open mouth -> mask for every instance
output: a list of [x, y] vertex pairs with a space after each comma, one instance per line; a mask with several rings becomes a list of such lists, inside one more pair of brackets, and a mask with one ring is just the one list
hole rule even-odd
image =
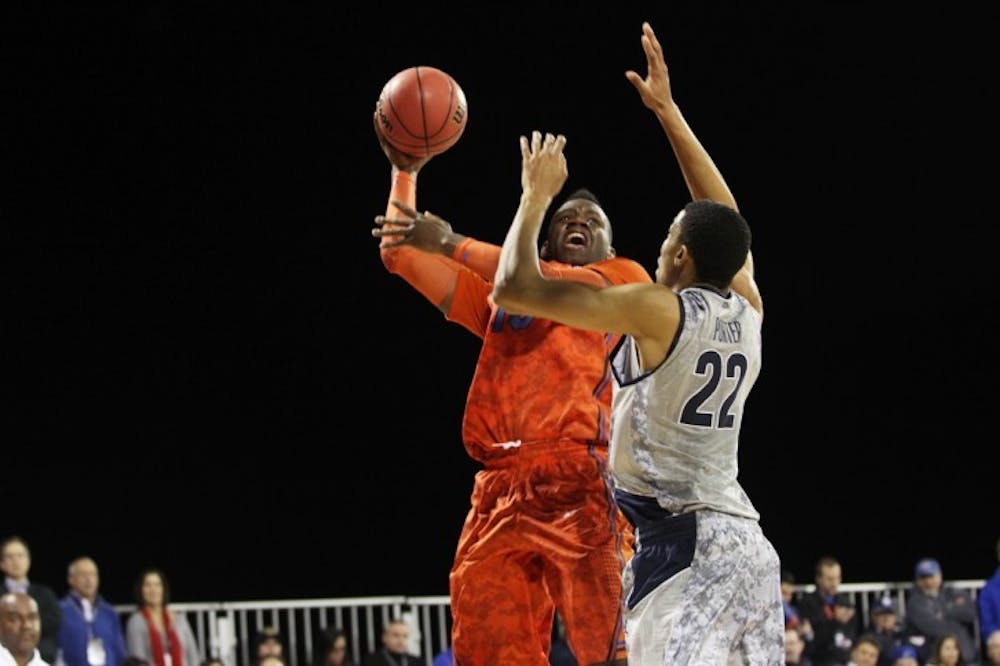
[[564, 244], [568, 247], [574, 247], [585, 248], [589, 243], [589, 239], [586, 234], [580, 231], [573, 230], [566, 233], [564, 237]]

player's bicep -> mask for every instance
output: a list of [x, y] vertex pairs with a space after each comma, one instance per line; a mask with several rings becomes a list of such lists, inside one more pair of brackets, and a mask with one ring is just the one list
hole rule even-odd
[[748, 266], [744, 266], [734, 277], [731, 283], [731, 288], [737, 293], [747, 299], [751, 306], [762, 315], [763, 309], [762, 298], [759, 289], [753, 276], [752, 271]]
[[651, 285], [631, 284], [600, 288], [591, 285], [565, 281], [546, 281], [534, 300], [540, 310], [539, 315], [579, 328], [603, 332], [635, 334], [645, 329], [643, 304], [649, 296], [642, 293]]
[[471, 271], [464, 269], [459, 271], [451, 297], [445, 312], [446, 319], [459, 324], [479, 337], [484, 338], [490, 315], [489, 297], [492, 286], [487, 282]]

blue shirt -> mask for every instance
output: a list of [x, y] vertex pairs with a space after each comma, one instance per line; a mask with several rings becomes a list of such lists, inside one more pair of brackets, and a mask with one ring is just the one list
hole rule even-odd
[[993, 631], [1000, 630], [1000, 567], [998, 567], [994, 574], [985, 584], [978, 594], [978, 601], [980, 621], [980, 630], [984, 643]]
[[60, 602], [62, 618], [58, 636], [58, 642], [63, 662], [68, 666], [89, 666], [87, 651], [89, 640], [94, 636], [102, 641], [105, 654], [105, 666], [121, 666], [126, 656], [125, 643], [121, 620], [114, 608], [99, 596], [95, 600], [93, 607], [93, 618], [90, 623], [85, 618], [81, 598], [71, 591]]

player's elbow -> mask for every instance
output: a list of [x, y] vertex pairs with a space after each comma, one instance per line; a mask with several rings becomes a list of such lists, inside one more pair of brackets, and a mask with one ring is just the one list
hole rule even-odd
[[524, 291], [520, 283], [511, 276], [498, 273], [494, 282], [491, 296], [494, 302], [500, 307], [510, 312], [516, 312], [521, 305], [523, 298]]
[[391, 273], [397, 273], [397, 264], [398, 248], [384, 248], [380, 248], [380, 257], [385, 268]]

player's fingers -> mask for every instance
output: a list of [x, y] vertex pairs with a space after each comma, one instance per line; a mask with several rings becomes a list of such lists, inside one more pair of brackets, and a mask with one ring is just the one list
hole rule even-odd
[[650, 44], [657, 56], [662, 58], [662, 47], [651, 26], [648, 22], [644, 22], [643, 27], [644, 36], [648, 38]]
[[562, 152], [567, 140], [565, 136], [560, 133], [555, 139], [554, 145], [554, 149], [559, 152]]
[[380, 226], [387, 224], [391, 224], [401, 226], [413, 226], [413, 220], [409, 218], [391, 217], [381, 215], [375, 217], [375, 223]]
[[645, 102], [650, 95], [650, 89], [645, 79], [633, 71], [626, 72], [626, 77], [639, 94], [641, 99]]
[[537, 130], [532, 132], [531, 148], [531, 152], [535, 153], [539, 150], [541, 142], [541, 133]]
[[405, 239], [413, 229], [413, 224], [407, 226], [393, 227], [386, 227], [376, 228], [371, 230], [372, 235], [376, 237], [402, 237]]
[[527, 137], [521, 135], [519, 138], [520, 152], [521, 150], [522, 160], [526, 160], [530, 156], [529, 143]]
[[411, 218], [417, 217], [418, 213], [412, 208], [407, 205], [403, 202], [395, 199], [391, 200], [392, 205], [396, 207], [399, 211]]

